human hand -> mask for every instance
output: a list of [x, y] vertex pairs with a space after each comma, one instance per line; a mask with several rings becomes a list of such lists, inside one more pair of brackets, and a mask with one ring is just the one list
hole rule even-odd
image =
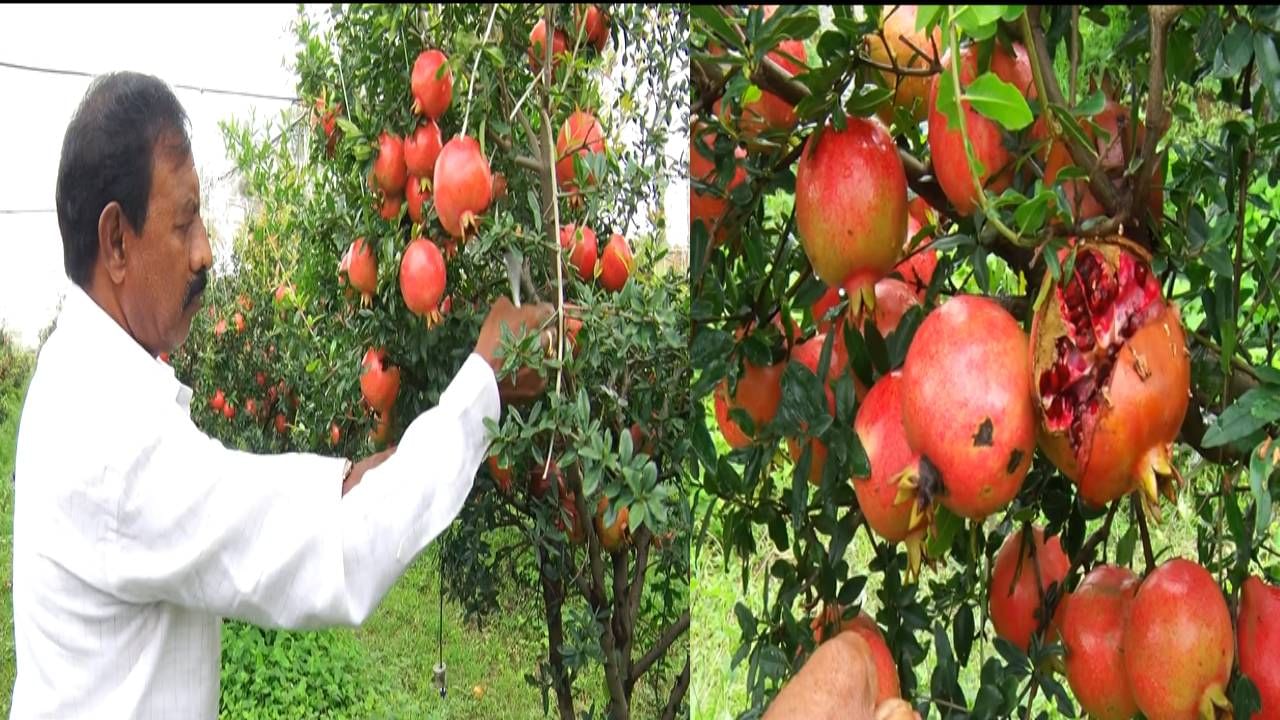
[[[518, 309], [504, 296], [493, 304], [483, 324], [474, 350], [498, 373], [502, 364], [497, 355], [504, 326], [516, 337], [532, 332], [539, 332], [543, 334], [541, 345], [545, 349], [552, 348], [555, 335], [548, 322], [554, 313], [554, 307], [546, 303], [527, 304]], [[545, 390], [545, 379], [529, 368], [520, 368], [515, 375], [499, 382], [499, 393], [504, 404], [524, 402], [539, 396]]]
[[342, 496], [346, 494], [360, 482], [366, 472], [380, 465], [395, 452], [397, 446], [393, 446], [371, 456], [356, 462], [342, 485]]
[[877, 672], [870, 647], [862, 637], [854, 632], [844, 632], [820, 644], [801, 669], [782, 689], [764, 715], [764, 720], [918, 720], [918, 716], [908, 703], [898, 698], [889, 699], [877, 706]]

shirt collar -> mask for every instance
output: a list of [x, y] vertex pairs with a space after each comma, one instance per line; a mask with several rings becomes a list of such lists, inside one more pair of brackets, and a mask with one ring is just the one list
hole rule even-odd
[[58, 322], [58, 328], [66, 330], [75, 338], [74, 342], [83, 345], [83, 356], [104, 359], [111, 365], [123, 371], [132, 379], [142, 383], [188, 410], [192, 397], [192, 390], [177, 379], [172, 367], [155, 357], [150, 356], [102, 307], [79, 286], [71, 283]]

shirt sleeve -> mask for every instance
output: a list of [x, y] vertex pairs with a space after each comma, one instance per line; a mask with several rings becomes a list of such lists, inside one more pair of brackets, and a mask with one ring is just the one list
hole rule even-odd
[[340, 492], [344, 460], [307, 454], [260, 455], [231, 450], [202, 434], [187, 417], [160, 432], [120, 472], [121, 495], [105, 573], [109, 591], [129, 602], [165, 601], [269, 627], [301, 629], [363, 623], [416, 556], [454, 520], [469, 493], [489, 443], [483, 419], [500, 417], [499, 395], [493, 371], [479, 355], [471, 355], [434, 407], [416, 418], [406, 430], [396, 452], [343, 497]]

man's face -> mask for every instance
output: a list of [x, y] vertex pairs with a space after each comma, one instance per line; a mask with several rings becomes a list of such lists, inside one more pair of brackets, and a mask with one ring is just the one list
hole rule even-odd
[[173, 351], [186, 340], [194, 314], [199, 310], [212, 257], [208, 236], [200, 212], [199, 183], [191, 153], [182, 151], [171, 137], [161, 136], [153, 153], [152, 179], [147, 215], [141, 236], [125, 221], [124, 230], [127, 264], [120, 300], [127, 323], [136, 340], [153, 353]]

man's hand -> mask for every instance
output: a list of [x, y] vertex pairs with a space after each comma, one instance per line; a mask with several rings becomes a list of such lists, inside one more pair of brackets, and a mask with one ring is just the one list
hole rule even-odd
[[352, 466], [352, 470], [344, 481], [342, 487], [342, 495], [344, 496], [361, 481], [364, 473], [378, 466], [392, 455], [396, 451], [396, 446], [392, 446], [376, 454], [357, 462]]
[[877, 707], [877, 672], [870, 648], [865, 640], [855, 632], [844, 632], [820, 644], [801, 669], [782, 689], [764, 715], [765, 720], [918, 720], [918, 716], [908, 703], [900, 699], [889, 699]]
[[[547, 326], [554, 313], [554, 307], [548, 304], [528, 304], [517, 308], [505, 296], [493, 304], [480, 331], [474, 351], [483, 357], [497, 374], [501, 367], [501, 361], [496, 357], [504, 326], [516, 337], [532, 332], [543, 333], [541, 345], [545, 349], [552, 347], [555, 335], [553, 330]], [[514, 378], [509, 377], [499, 383], [500, 396], [504, 404], [525, 402], [541, 395], [545, 388], [545, 380], [530, 368], [520, 368]]]

